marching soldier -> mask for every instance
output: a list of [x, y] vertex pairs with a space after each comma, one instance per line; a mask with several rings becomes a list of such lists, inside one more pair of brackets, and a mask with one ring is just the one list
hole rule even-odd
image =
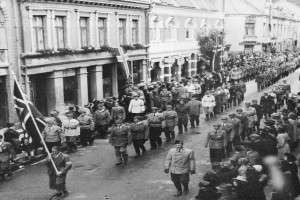
[[220, 128], [220, 130], [226, 131], [225, 132], [225, 133], [227, 144], [225, 148], [226, 148], [226, 154], [229, 158], [231, 152], [232, 152], [233, 148], [232, 150], [232, 143], [235, 135], [234, 128], [232, 124], [228, 123], [228, 118], [226, 116], [222, 116], [221, 119], [222, 120], [222, 124]]
[[254, 122], [254, 127], [258, 128], [255, 130], [259, 131], [260, 127], [260, 122], [263, 116], [263, 112], [262, 111], [263, 107], [262, 106], [257, 104], [257, 100], [252, 100], [252, 102], [251, 107], [255, 108], [257, 116], [256, 120]]
[[150, 140], [151, 150], [155, 150], [162, 145], [162, 141], [161, 136], [160, 138], [162, 132], [162, 128], [165, 128], [165, 118], [163, 114], [161, 113], [157, 113], [158, 109], [157, 107], [153, 107], [152, 109], [152, 113], [149, 114], [147, 119], [147, 123], [149, 127], [149, 136]]
[[164, 130], [166, 138], [167, 138], [166, 141], [167, 143], [171, 141], [171, 139], [174, 139], [175, 137], [175, 133], [174, 129], [175, 127], [178, 123], [178, 117], [177, 112], [173, 111], [171, 105], [167, 105], [167, 110], [162, 113], [164, 115], [165, 119], [166, 126]]
[[229, 116], [228, 123], [232, 124], [233, 125], [234, 133], [234, 137], [232, 142], [233, 144], [233, 146], [235, 146], [241, 141], [240, 137], [242, 133], [242, 126], [241, 121], [237, 118], [236, 117], [235, 113], [230, 113]]
[[254, 127], [254, 123], [257, 119], [256, 112], [255, 108], [249, 106], [251, 105], [250, 102], [245, 102], [245, 111], [244, 111], [247, 116], [248, 120], [248, 125], [246, 131], [246, 137], [247, 137], [251, 134], [253, 133]]
[[[12, 173], [10, 167], [10, 162], [11, 158], [14, 159], [16, 158], [16, 154], [13, 149], [11, 144], [3, 140], [3, 135], [0, 135], [0, 181], [6, 180], [10, 180], [12, 175]], [[7, 175], [6, 177], [4, 176]]]
[[125, 164], [126, 164], [128, 160], [127, 146], [131, 145], [132, 141], [132, 138], [130, 133], [130, 129], [122, 124], [122, 120], [118, 119], [115, 121], [116, 125], [117, 126], [112, 127], [109, 143], [113, 146], [115, 150], [116, 160], [116, 165], [121, 165], [123, 161], [124, 163]]
[[167, 89], [165, 86], [161, 92], [160, 91], [159, 97], [161, 104], [161, 108], [162, 110], [166, 110], [166, 106], [171, 102], [172, 96], [170, 91], [167, 91]]
[[183, 132], [183, 126], [185, 130], [185, 132], [187, 132], [188, 116], [189, 111], [189, 107], [185, 104], [184, 99], [180, 99], [180, 103], [175, 107], [175, 111], [177, 112], [178, 118], [178, 124], [179, 134], [182, 134]]
[[133, 122], [130, 126], [130, 130], [131, 132], [133, 145], [135, 150], [136, 154], [133, 158], [137, 158], [141, 156], [140, 152], [140, 148], [142, 151], [142, 155], [146, 154], [146, 150], [144, 144], [147, 139], [148, 139], [149, 133], [147, 125], [145, 123], [141, 122], [142, 117], [138, 116], [135, 116], [134, 119], [134, 124]]
[[87, 115], [85, 110], [84, 109], [80, 109], [79, 111], [80, 115], [77, 119], [79, 123], [80, 129], [80, 140], [82, 147], [86, 147], [88, 141], [91, 146], [93, 144], [93, 140], [91, 136], [91, 128], [93, 124], [93, 118], [89, 115]]
[[260, 100], [260, 104], [262, 107], [263, 114], [265, 117], [265, 119], [272, 117], [271, 116], [274, 104], [274, 100], [273, 99], [268, 93], [269, 92], [265, 92], [264, 95], [265, 96], [262, 96]]
[[109, 112], [103, 105], [103, 103], [105, 102], [101, 101], [100, 102], [98, 105], [98, 110], [96, 110], [93, 116], [93, 118], [95, 125], [95, 131], [96, 131], [101, 134], [101, 138], [105, 139], [107, 135], [108, 127], [110, 125], [111, 119]]
[[206, 149], [209, 145], [210, 151], [210, 157], [211, 163], [216, 162], [221, 162], [225, 157], [225, 147], [227, 146], [227, 142], [226, 135], [225, 131], [221, 130], [220, 129], [220, 124], [213, 124], [214, 130], [209, 132], [206, 139], [204, 145]]
[[115, 121], [116, 119], [120, 119], [124, 121], [125, 121], [126, 117], [126, 112], [124, 107], [120, 106], [118, 101], [115, 101], [114, 103], [114, 107], [112, 108], [111, 115], [112, 120]]
[[246, 114], [247, 113], [244, 113], [242, 109], [237, 109], [236, 112], [237, 112], [236, 117], [237, 118], [241, 121], [242, 130], [241, 133], [241, 139], [244, 140], [245, 140], [246, 132], [248, 125], [248, 118]]
[[257, 84], [257, 88], [258, 92], [259, 92], [264, 89], [263, 84], [264, 78], [262, 73], [260, 71], [259, 73], [256, 77], [255, 81]]
[[199, 117], [200, 117], [201, 109], [201, 102], [197, 100], [197, 96], [195, 94], [192, 98], [192, 100], [188, 102], [187, 107], [188, 105], [189, 110], [189, 114], [191, 126], [193, 128], [195, 127], [195, 123], [196, 121], [196, 126], [198, 127], [200, 122]]

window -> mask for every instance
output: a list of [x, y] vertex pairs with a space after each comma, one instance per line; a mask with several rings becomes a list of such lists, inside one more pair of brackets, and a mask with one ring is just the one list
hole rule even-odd
[[190, 20], [187, 25], [186, 30], [186, 34], [185, 35], [187, 36], [185, 36], [187, 39], [192, 38], [193, 40], [194, 36], [194, 31], [193, 24], [192, 20]]
[[176, 35], [175, 22], [173, 18], [167, 25], [167, 30], [166, 37], [167, 41], [168, 39], [170, 40], [174, 40], [176, 39]]
[[38, 50], [45, 49], [45, 40], [44, 23], [45, 16], [33, 16], [33, 45], [34, 49]]
[[159, 22], [160, 22], [157, 16], [153, 21], [153, 25], [150, 31], [151, 36], [150, 37], [151, 40], [154, 41], [159, 41], [160, 39], [160, 33]]
[[254, 36], [255, 34], [255, 24], [253, 23], [246, 23], [245, 28], [245, 34], [248, 36]]
[[139, 34], [138, 29], [138, 20], [132, 20], [132, 44], [137, 44], [139, 42], [138, 37], [139, 39], [138, 34]]
[[121, 45], [125, 45], [126, 43], [126, 19], [119, 19], [119, 44]]
[[56, 36], [57, 48], [64, 48], [65, 46], [65, 18], [61, 16], [56, 16], [55, 19], [55, 26]]
[[80, 35], [81, 43], [81, 47], [84, 47], [89, 45], [88, 40], [89, 39], [88, 34], [89, 29], [88, 28], [88, 19], [90, 18], [85, 17], [81, 17], [80, 20], [79, 25], [80, 23]]
[[98, 18], [98, 40], [99, 44], [97, 45], [101, 46], [106, 45], [107, 37], [107, 28], [106, 23], [107, 25], [107, 19], [105, 18]]

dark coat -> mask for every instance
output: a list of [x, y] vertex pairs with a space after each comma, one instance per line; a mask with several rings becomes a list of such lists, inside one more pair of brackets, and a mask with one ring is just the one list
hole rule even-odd
[[49, 178], [49, 183], [50, 189], [57, 189], [57, 184], [65, 184], [66, 182], [66, 180], [67, 172], [71, 169], [72, 165], [71, 161], [68, 155], [64, 154], [65, 153], [61, 153], [56, 157], [53, 155], [52, 154], [52, 158], [56, 166], [58, 171], [63, 173], [62, 175], [58, 176], [57, 177], [56, 172], [50, 160], [48, 160], [44, 163], [47, 165]]
[[265, 113], [271, 113], [272, 111], [272, 106], [274, 105], [274, 101], [272, 97], [270, 96], [264, 97], [266, 96], [262, 96], [260, 100], [260, 104], [262, 107], [262, 111]]
[[262, 106], [257, 104], [254, 104], [250, 106], [256, 109], [257, 118], [259, 119], [262, 119], [263, 115], [263, 107]]

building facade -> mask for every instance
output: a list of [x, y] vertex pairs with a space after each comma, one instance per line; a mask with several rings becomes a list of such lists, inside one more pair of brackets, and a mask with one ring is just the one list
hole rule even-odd
[[[24, 50], [21, 55], [22, 64], [20, 68], [25, 85], [24, 89], [38, 109], [45, 115], [53, 109], [63, 112], [70, 106], [78, 105], [82, 106], [92, 99], [102, 99], [109, 97], [118, 96], [119, 90], [126, 80], [126, 71], [131, 71], [135, 80], [146, 80], [147, 66], [147, 50], [144, 46], [147, 42], [147, 11], [150, 5], [147, 1], [126, 0], [122, 1], [102, 1], [97, 2], [88, 0], [78, 1], [48, 1], [31, 0], [20, 3], [20, 15], [22, 22]], [[124, 46], [123, 61], [128, 62], [130, 69], [124, 69], [124, 65], [120, 65], [116, 57], [116, 52], [120, 46]]]
[[271, 0], [225, 0], [225, 41], [226, 45], [230, 46], [230, 51], [233, 52], [247, 53], [256, 52], [270, 52], [274, 47], [278, 51], [286, 50], [287, 49], [292, 50], [295, 46], [299, 33], [298, 27], [299, 19], [296, 11], [300, 11], [298, 6], [295, 5], [284, 0], [275, 3]]
[[18, 65], [19, 51], [18, 47], [17, 42], [20, 38], [18, 38], [18, 30], [15, 29], [16, 25], [16, 14], [14, 8], [16, 2], [7, 0], [0, 0], [0, 127], [6, 127], [6, 123], [10, 122], [14, 122], [15, 119], [12, 95], [13, 89], [13, 79], [12, 72], [19, 76], [18, 70]]
[[190, 77], [196, 74], [197, 70], [197, 64], [200, 54], [197, 38], [197, 34], [209, 34], [210, 31], [215, 30], [223, 30], [223, 22], [224, 16], [222, 12], [222, 1], [196, 0], [155, 0], [152, 4], [149, 19], [149, 31], [150, 41], [149, 56], [148, 81], [161, 81], [168, 82], [172, 79], [177, 80], [181, 80], [181, 77]]

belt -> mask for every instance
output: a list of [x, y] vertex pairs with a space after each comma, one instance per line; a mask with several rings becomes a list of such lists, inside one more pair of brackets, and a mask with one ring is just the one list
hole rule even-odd
[[160, 124], [162, 122], [149, 122], [152, 124]]
[[64, 128], [68, 130], [73, 129], [78, 129], [76, 128]]

